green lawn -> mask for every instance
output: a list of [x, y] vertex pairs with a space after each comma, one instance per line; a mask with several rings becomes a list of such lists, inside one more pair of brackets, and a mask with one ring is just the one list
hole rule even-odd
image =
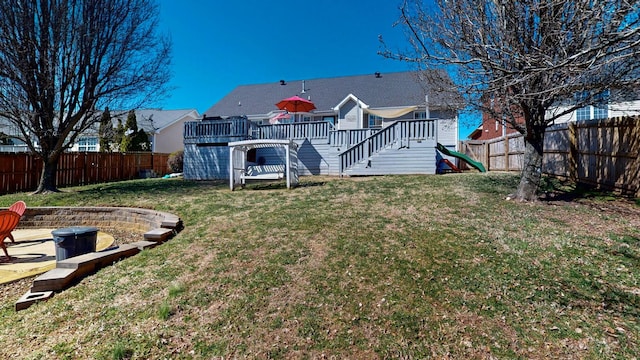
[[258, 184], [230, 193], [227, 183], [153, 179], [65, 189], [62, 193], [43, 196], [9, 195], [0, 197], [0, 206], [7, 206], [17, 199], [26, 199], [28, 205], [102, 205], [152, 208], [177, 214], [184, 220], [185, 229], [169, 242], [104, 269], [49, 300], [17, 313], [13, 309], [15, 299], [0, 304], [0, 358], [121, 359], [176, 358], [394, 358], [614, 358], [627, 359], [639, 356], [640, 322], [640, 206], [629, 201], [593, 193], [571, 191], [559, 193], [552, 202], [520, 203], [503, 200], [517, 186], [517, 175], [488, 173], [435, 176], [398, 176], [357, 178], [303, 177], [299, 188], [288, 190], [281, 185]]

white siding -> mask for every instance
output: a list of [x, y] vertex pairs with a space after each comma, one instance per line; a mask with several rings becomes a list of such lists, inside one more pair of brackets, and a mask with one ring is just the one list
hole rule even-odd
[[229, 157], [230, 151], [228, 146], [197, 146], [193, 144], [187, 144], [184, 150], [184, 160], [183, 171], [185, 179], [195, 180], [229, 179]]
[[[575, 111], [561, 116], [554, 121], [555, 124], [559, 124], [577, 120], [576, 119], [575, 116]], [[558, 107], [548, 110], [545, 116], [546, 120], [552, 117], [556, 114], [560, 114], [568, 109], [568, 107], [564, 106], [560, 106], [562, 107]]]
[[458, 142], [458, 123], [456, 119], [449, 119], [445, 120], [437, 120], [437, 142], [438, 142], [445, 146], [452, 146], [457, 150]]
[[[631, 116], [640, 115], [640, 99], [635, 101], [631, 101], [614, 103], [609, 103], [608, 116], [609, 118], [625, 116]], [[561, 116], [553, 122], [556, 124], [561, 124], [573, 121], [577, 121], [576, 120], [575, 110], [569, 113]], [[569, 108], [564, 106], [551, 109], [547, 112], [546, 117], [547, 119], [551, 118], [554, 114], [559, 114]]]
[[609, 105], [609, 117], [611, 118], [615, 117], [630, 116], [640, 115], [640, 100], [633, 101], [622, 102]]
[[356, 105], [356, 101], [350, 100], [340, 108], [337, 128], [342, 130], [347, 129], [357, 129], [361, 128], [362, 121], [360, 114], [362, 111]]
[[331, 169], [335, 168], [336, 175], [338, 171], [337, 158], [330, 156], [330, 147], [326, 140], [322, 140], [298, 140], [295, 142], [299, 144], [298, 153], [298, 171], [300, 175], [326, 175], [330, 174]]

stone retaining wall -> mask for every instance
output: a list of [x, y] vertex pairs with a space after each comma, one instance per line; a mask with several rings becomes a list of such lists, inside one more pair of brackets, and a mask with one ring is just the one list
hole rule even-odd
[[125, 244], [101, 251], [80, 255], [55, 262], [57, 267], [37, 277], [32, 288], [16, 302], [15, 307], [16, 311], [24, 310], [36, 302], [46, 300], [54, 296], [54, 292], [63, 290], [79, 278], [85, 276], [126, 257], [132, 256], [145, 249], [153, 247], [169, 239], [183, 229], [182, 219], [172, 214], [148, 209], [113, 207], [33, 207], [27, 209], [20, 221], [19, 228], [61, 228], [75, 226], [90, 226], [99, 228], [118, 228], [130, 230], [136, 230], [144, 233], [144, 240]]
[[182, 227], [182, 222], [180, 218], [172, 214], [149, 209], [116, 207], [33, 207], [27, 208], [17, 228], [60, 228], [74, 226], [91, 226], [99, 228], [119, 228], [143, 232], [159, 228], [167, 228], [180, 231]]

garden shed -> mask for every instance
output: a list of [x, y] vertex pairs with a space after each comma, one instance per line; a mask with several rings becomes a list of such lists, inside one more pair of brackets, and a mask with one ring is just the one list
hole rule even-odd
[[[299, 181], [298, 172], [298, 144], [292, 140], [277, 140], [261, 139], [259, 140], [247, 140], [228, 143], [230, 153], [229, 160], [230, 167], [229, 172], [230, 189], [233, 190], [239, 186], [244, 186], [247, 180], [276, 180], [286, 178], [287, 189], [297, 185]], [[284, 163], [275, 164], [253, 159], [248, 160], [248, 155], [252, 150], [272, 148], [282, 154], [281, 159], [284, 159]]]

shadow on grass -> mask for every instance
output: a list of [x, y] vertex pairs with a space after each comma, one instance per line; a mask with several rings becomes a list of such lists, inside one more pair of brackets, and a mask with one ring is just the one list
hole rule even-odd
[[601, 308], [608, 311], [618, 312], [622, 316], [630, 315], [635, 316], [640, 316], [640, 296], [630, 291], [625, 290], [616, 284], [612, 284], [605, 281], [584, 280], [584, 284], [577, 284], [570, 280], [564, 279], [558, 284], [565, 294], [565, 297], [555, 297], [563, 300], [559, 302], [572, 307], [593, 308]]
[[[541, 196], [540, 200], [547, 201], [572, 202], [578, 200], [588, 199], [597, 200], [615, 200], [622, 197], [622, 195], [618, 195], [611, 191], [596, 188], [597, 187], [582, 183], [576, 183], [570, 180], [547, 177], [543, 177], [540, 187]], [[640, 205], [640, 203], [636, 201], [636, 205]]]
[[[280, 181], [275, 182], [253, 182], [249, 183], [245, 186], [245, 190], [276, 190], [287, 189], [286, 182]], [[307, 187], [316, 187], [323, 186], [327, 183], [324, 181], [305, 181], [299, 183], [296, 187], [302, 188]]]
[[89, 196], [95, 195], [103, 196], [111, 194], [116, 194], [120, 196], [137, 195], [146, 193], [154, 195], [173, 194], [177, 192], [188, 194], [189, 193], [195, 193], [200, 191], [204, 188], [211, 189], [225, 188], [228, 184], [225, 180], [208, 181], [197, 181], [177, 179], [146, 179], [144, 180], [138, 180], [98, 184], [85, 187], [78, 190], [74, 193]]

